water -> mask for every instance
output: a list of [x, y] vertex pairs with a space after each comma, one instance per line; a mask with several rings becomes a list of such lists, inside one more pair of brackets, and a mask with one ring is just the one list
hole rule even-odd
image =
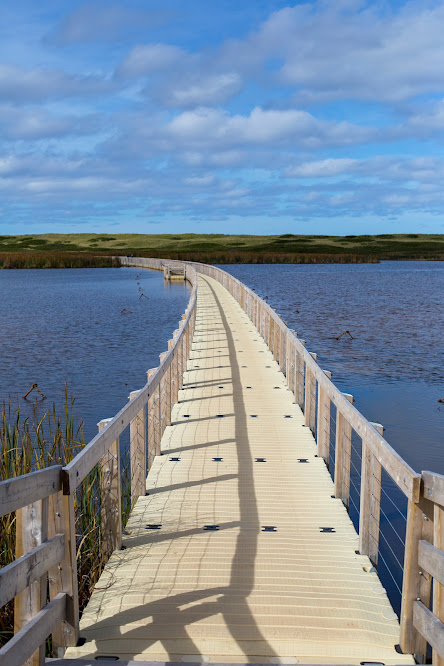
[[[31, 406], [21, 398], [35, 381], [48, 399], [41, 404], [57, 403], [59, 414], [63, 405], [65, 380], [75, 399], [75, 413], [84, 423], [85, 441], [97, 434], [97, 421], [113, 416], [128, 400], [129, 391], [141, 388], [146, 382], [146, 370], [159, 364], [159, 353], [167, 350], [167, 342], [186, 308], [189, 298], [189, 287], [181, 282], [165, 283], [161, 272], [126, 268], [114, 269], [0, 270], [0, 307], [1, 335], [0, 368], [0, 403], [11, 397], [14, 405], [18, 401], [25, 412]], [[35, 392], [28, 398], [34, 401]]]

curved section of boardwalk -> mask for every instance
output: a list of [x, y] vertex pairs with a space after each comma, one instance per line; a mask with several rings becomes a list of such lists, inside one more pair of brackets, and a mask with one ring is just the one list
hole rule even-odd
[[117, 656], [121, 659], [176, 661], [357, 664], [370, 661], [388, 664], [414, 663], [410, 656], [397, 654], [394, 647], [399, 639], [399, 627], [384, 590], [367, 558], [356, 554], [358, 538], [341, 500], [333, 498], [333, 483], [322, 459], [316, 457], [316, 446], [281, 372], [254, 326], [229, 293], [218, 282], [200, 275], [196, 326], [193, 348], [180, 397], [162, 441], [163, 456], [157, 456], [147, 479], [148, 496], [139, 498], [128, 524], [124, 541], [126, 549], [112, 554], [81, 621], [81, 636], [87, 640], [82, 647], [68, 649], [67, 657]]

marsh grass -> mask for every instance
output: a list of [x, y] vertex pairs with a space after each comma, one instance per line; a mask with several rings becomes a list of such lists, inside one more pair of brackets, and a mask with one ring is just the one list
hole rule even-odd
[[[30, 415], [26, 415], [20, 405], [4, 404], [1, 409], [0, 438], [0, 481], [15, 477], [53, 465], [66, 464], [84, 447], [83, 422], [74, 415], [74, 398], [68, 394], [68, 390], [65, 385], [65, 401], [63, 414], [57, 414], [55, 406], [43, 410], [40, 403], [34, 404]], [[101, 466], [97, 464], [78, 489], [75, 498], [78, 582], [80, 610], [84, 608], [106, 562], [102, 547], [101, 485], [102, 475]], [[0, 567], [4, 567], [15, 559], [15, 512], [0, 518]], [[122, 519], [126, 522], [130, 507], [129, 455], [125, 451], [122, 457]], [[13, 600], [0, 611], [0, 647], [13, 636]]]
[[210, 264], [311, 264], [350, 263], [379, 263], [379, 257], [341, 252], [337, 253], [321, 253], [283, 252], [243, 251], [233, 250], [225, 251], [212, 250], [210, 251], [176, 252], [162, 253], [164, 252], [139, 253], [138, 256], [169, 258], [174, 260], [189, 261]]
[[121, 262], [115, 257], [85, 252], [67, 252], [45, 251], [22, 251], [20, 252], [0, 252], [0, 268], [5, 269], [22, 269], [26, 268], [31, 269], [58, 268], [86, 268], [119, 267]]

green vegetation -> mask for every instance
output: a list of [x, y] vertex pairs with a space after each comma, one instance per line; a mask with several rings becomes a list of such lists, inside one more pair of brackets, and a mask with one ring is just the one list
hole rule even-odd
[[[74, 417], [74, 398], [69, 396], [65, 385], [65, 404], [63, 416], [58, 415], [54, 407], [47, 409], [42, 408], [40, 403], [34, 403], [31, 416], [25, 417], [20, 407], [9, 404], [0, 406], [0, 481], [8, 479], [53, 465], [66, 464], [85, 446], [82, 421]], [[77, 563], [80, 609], [84, 608], [105, 564], [102, 546], [102, 523], [101, 502], [102, 470], [98, 464], [80, 485], [75, 498], [77, 549]], [[0, 518], [0, 569], [15, 560], [15, 512]], [[131, 494], [129, 451], [123, 451], [121, 457], [122, 509], [122, 520], [125, 525], [130, 512]], [[0, 616], [0, 647], [13, 636], [13, 600], [3, 607]]]
[[213, 263], [324, 263], [375, 262], [386, 259], [399, 260], [444, 260], [444, 234], [391, 234], [334, 236], [285, 234], [270, 236], [202, 234], [46, 234], [19, 236], [0, 236], [0, 267], [100, 266], [102, 261], [109, 261], [106, 256], [119, 254], [201, 261]]
[[[80, 268], [103, 267], [114, 267], [119, 266], [118, 260], [106, 255], [98, 255], [87, 252], [34, 251], [32, 249], [28, 251], [17, 251], [11, 250], [7, 252], [1, 251], [2, 245], [0, 241], [0, 268], [8, 269], [15, 268]], [[45, 242], [40, 240], [40, 245]]]

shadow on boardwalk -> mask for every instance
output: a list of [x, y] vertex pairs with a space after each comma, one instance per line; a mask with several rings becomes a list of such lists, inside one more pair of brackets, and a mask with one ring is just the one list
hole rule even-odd
[[[216, 305], [205, 315], [205, 322], [213, 316], [221, 321], [226, 337], [231, 370], [232, 394], [236, 395], [235, 424], [235, 440], [238, 463], [238, 474], [239, 520], [220, 524], [220, 530], [239, 527], [231, 568], [229, 585], [190, 591], [162, 598], [137, 607], [137, 617], [152, 618], [152, 622], [145, 627], [145, 638], [141, 638], [141, 628], [125, 632], [126, 655], [132, 657], [148, 649], [158, 642], [162, 644], [170, 659], [178, 661], [177, 650], [171, 652], [171, 641], [187, 641], [187, 661], [200, 661], [205, 658], [189, 634], [187, 628], [194, 623], [216, 615], [223, 616], [228, 631], [239, 646], [239, 653], [248, 657], [245, 648], [247, 641], [252, 647], [256, 642], [262, 645], [261, 654], [268, 659], [277, 655], [262, 634], [249, 607], [248, 598], [254, 589], [255, 569], [260, 524], [255, 491], [252, 456], [248, 439], [245, 435], [247, 431], [247, 416], [242, 396], [242, 386], [233, 335], [217, 295], [209, 284]], [[231, 474], [212, 477], [203, 481], [183, 483], [151, 490], [150, 496], [180, 487], [189, 487], [235, 477]], [[173, 540], [201, 532], [201, 529], [191, 529], [174, 534], [150, 536], [150, 542]], [[120, 626], [129, 625], [134, 621], [134, 609], [118, 612], [113, 618]], [[223, 439], [181, 449], [170, 449], [168, 453], [195, 448], [204, 448], [233, 441]], [[99, 630], [109, 628], [109, 617], [89, 628], [93, 634]], [[168, 613], [168, 624], [174, 627], [174, 636], [165, 636], [165, 613]], [[133, 546], [141, 545], [146, 538], [136, 538], [130, 540]], [[132, 638], [138, 645], [138, 649], [131, 653]], [[204, 332], [196, 326], [195, 338]], [[187, 604], [196, 604], [190, 608], [180, 609]], [[248, 642], [244, 630], [248, 625]], [[200, 382], [196, 381], [192, 384], [198, 386]], [[164, 610], [167, 602], [168, 610]]]

